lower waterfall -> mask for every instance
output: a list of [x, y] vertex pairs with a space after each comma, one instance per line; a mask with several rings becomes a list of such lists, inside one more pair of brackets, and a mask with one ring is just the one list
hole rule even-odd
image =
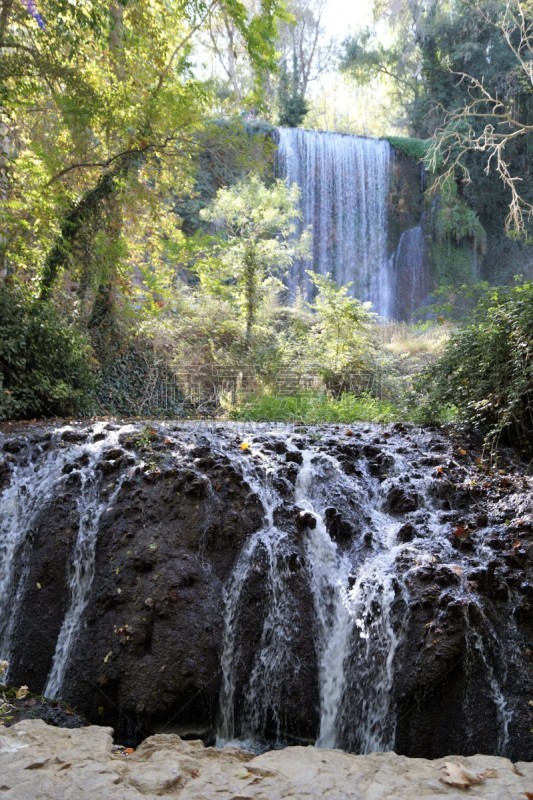
[[430, 287], [425, 240], [422, 227], [418, 225], [402, 233], [394, 258], [395, 303], [393, 313], [395, 317], [412, 321], [413, 312], [420, 308], [424, 303], [428, 295]]
[[400, 426], [318, 426], [174, 424], [99, 424], [32, 430], [0, 439], [0, 658], [10, 661], [8, 682], [71, 701], [77, 709], [134, 741], [148, 732], [166, 730], [217, 738], [220, 745], [233, 742], [258, 750], [299, 742], [363, 753], [388, 750], [428, 757], [463, 751], [529, 756], [528, 700], [533, 689], [529, 667], [531, 580], [524, 551], [532, 479], [505, 480], [498, 474], [477, 482], [475, 458], [438, 433]]

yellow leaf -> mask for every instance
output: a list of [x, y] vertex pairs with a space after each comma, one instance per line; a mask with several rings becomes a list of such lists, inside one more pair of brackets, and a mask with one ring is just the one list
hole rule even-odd
[[240, 769], [235, 773], [235, 777], [242, 779], [250, 778], [254, 776], [249, 772], [247, 768], [244, 767]]
[[244, 441], [240, 444], [240, 448], [242, 451], [246, 451], [250, 449], [250, 444], [246, 441]]
[[108, 663], [109, 660], [112, 655], [112, 651], [109, 651], [107, 654], [103, 659], [104, 663]]
[[28, 686], [24, 685], [17, 690], [15, 695], [16, 699], [23, 699], [28, 695], [29, 691]]

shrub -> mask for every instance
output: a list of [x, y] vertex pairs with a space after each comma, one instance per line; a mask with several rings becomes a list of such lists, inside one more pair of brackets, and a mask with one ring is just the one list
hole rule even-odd
[[496, 288], [489, 292], [478, 304], [473, 312], [471, 322], [451, 337], [441, 357], [424, 375], [424, 380], [432, 382], [429, 389], [430, 401], [434, 406], [453, 404], [458, 410], [460, 417], [484, 430], [490, 444], [494, 445], [501, 439], [533, 451], [533, 283], [529, 282], [512, 288]]
[[91, 407], [94, 376], [91, 363], [92, 353], [87, 340], [48, 302], [36, 302], [26, 289], [4, 281], [0, 286], [0, 420], [69, 415], [80, 413]]

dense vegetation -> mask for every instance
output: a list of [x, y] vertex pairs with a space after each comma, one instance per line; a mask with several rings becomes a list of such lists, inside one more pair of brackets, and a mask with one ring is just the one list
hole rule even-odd
[[[530, 0], [451, 0], [436, 2], [374, 0], [376, 31], [388, 26], [388, 46], [370, 29], [337, 47], [338, 67], [359, 86], [384, 87], [398, 119], [388, 141], [411, 158], [424, 161], [428, 173], [426, 229], [430, 231], [434, 297], [425, 317], [458, 325], [439, 360], [416, 386], [411, 376], [436, 354], [431, 348], [413, 359], [422, 338], [414, 330], [401, 347], [389, 340], [371, 310], [329, 279], [314, 274], [315, 300], [288, 305], [284, 280], [290, 264], [309, 247], [306, 233], [296, 237], [297, 190], [273, 180], [274, 124], [298, 125], [313, 117], [312, 80], [335, 62], [334, 48], [321, 31], [325, 2], [204, 0], [1, 0], [0, 15], [0, 419], [85, 413], [179, 413], [222, 410], [235, 417], [332, 420], [418, 418], [423, 397], [429, 417], [455, 412], [496, 439], [503, 437], [523, 443], [532, 438], [531, 405], [533, 292], [526, 279], [511, 289], [494, 289], [532, 271], [530, 153], [533, 133], [532, 8]], [[205, 74], [206, 54], [218, 64], [215, 77]], [[196, 392], [200, 400], [192, 410], [186, 399]]]
[[430, 385], [430, 402], [439, 409], [446, 404], [455, 405], [462, 417], [487, 434], [487, 441], [493, 448], [502, 440], [518, 445], [526, 453], [533, 451], [533, 283], [525, 283], [515, 287], [491, 289], [474, 310], [468, 323], [450, 338], [440, 359], [425, 375], [426, 386]]

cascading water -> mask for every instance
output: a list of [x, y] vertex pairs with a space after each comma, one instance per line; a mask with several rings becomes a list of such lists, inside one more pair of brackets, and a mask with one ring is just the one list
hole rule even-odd
[[390, 317], [393, 311], [394, 285], [392, 265], [387, 249], [388, 225], [387, 205], [390, 182], [391, 147], [387, 141], [338, 134], [279, 128], [278, 172], [290, 184], [296, 183], [301, 191], [302, 228], [312, 227], [312, 255], [309, 259], [296, 261], [289, 277], [289, 289], [294, 298], [300, 290], [307, 297], [313, 296], [307, 269], [323, 275], [329, 274], [340, 284], [352, 283], [352, 293], [360, 300], [372, 302], [374, 311], [385, 317]]
[[[102, 434], [103, 425], [95, 425], [95, 441], [66, 448], [59, 445], [44, 453], [37, 452], [24, 467], [14, 469], [9, 487], [2, 497], [2, 521], [0, 526], [0, 659], [10, 660], [13, 633], [16, 622], [16, 612], [25, 591], [31, 547], [32, 527], [68, 478], [70, 470], [65, 471], [66, 465], [77, 459], [81, 490], [78, 503], [79, 528], [70, 567], [70, 601], [57, 642], [52, 666], [44, 692], [49, 698], [59, 695], [69, 656], [89, 594], [94, 572], [94, 560], [99, 518], [112, 499], [101, 497], [101, 476], [94, 468], [103, 451], [116, 445], [119, 433]], [[57, 439], [67, 432], [67, 428], [57, 430]], [[119, 485], [112, 496], [119, 493]], [[131, 429], [125, 425], [123, 432]]]
[[50, 503], [58, 486], [66, 478], [62, 471], [66, 461], [73, 455], [64, 450], [55, 448], [37, 457], [37, 464], [32, 460], [22, 466], [15, 466], [9, 486], [2, 495], [2, 512], [0, 524], [0, 659], [10, 660], [11, 642], [18, 603], [25, 587], [25, 580], [27, 576], [27, 560], [31, 550], [32, 527], [45, 506]]
[[402, 233], [394, 258], [395, 304], [393, 311], [395, 317], [403, 319], [410, 319], [413, 311], [420, 307], [424, 302], [428, 294], [429, 288], [429, 281], [425, 240], [422, 227], [418, 225]]
[[[88, 601], [94, 574], [96, 543], [100, 518], [105, 509], [112, 505], [120, 490], [121, 480], [109, 498], [102, 498], [98, 478], [94, 471], [94, 464], [91, 464], [92, 469], [84, 471], [81, 477], [82, 485], [78, 504], [79, 522], [78, 534], [72, 558], [69, 583], [69, 604], [57, 641], [51, 669], [44, 691], [46, 697], [55, 698], [59, 696], [68, 664], [70, 653], [75, 640], [83, 613]], [[107, 440], [106, 444], [109, 448], [111, 443]]]
[[[494, 555], [504, 546], [507, 524], [493, 527], [476, 510], [468, 525], [451, 508], [449, 499], [470, 507], [469, 489], [460, 486], [454, 495], [445, 478], [455, 472], [460, 483], [466, 475], [443, 438], [419, 431], [411, 434], [371, 427], [346, 431], [330, 426], [293, 430], [278, 425], [241, 429], [228, 425], [176, 428], [160, 425], [153, 429], [91, 427], [81, 441], [62, 439], [64, 428], [21, 449], [3, 450], [0, 541], [0, 658], [13, 659], [14, 681], [31, 683], [37, 662], [41, 682], [35, 690], [80, 701], [77, 687], [86, 680], [89, 696], [105, 688], [95, 707], [121, 703], [130, 691], [135, 716], [146, 709], [149, 721], [161, 691], [161, 724], [179, 708], [188, 709], [204, 691], [220, 744], [238, 740], [258, 749], [297, 740], [364, 753], [395, 748], [420, 753], [420, 738], [411, 743], [409, 720], [416, 720], [421, 706], [430, 715], [441, 685], [452, 675], [456, 719], [460, 719], [460, 746], [479, 748], [479, 696], [492, 738], [486, 747], [504, 756], [516, 745], [516, 717], [522, 712], [513, 688], [523, 671], [523, 624], [529, 625], [529, 582], [503, 572]], [[46, 593], [57, 605], [51, 633], [32, 630], [34, 610]], [[511, 531], [510, 570], [522, 570], [521, 538]], [[46, 523], [51, 508], [67, 513], [64, 532]], [[211, 659], [205, 678], [194, 678], [197, 647], [199, 660]], [[475, 526], [481, 526], [477, 539], [462, 541]], [[502, 618], [512, 614], [502, 637]], [[440, 714], [449, 710], [444, 696]], [[505, 504], [502, 519], [512, 514]]]
[[[379, 510], [381, 499], [377, 481], [363, 471], [355, 479], [345, 474], [336, 459], [312, 450], [303, 450], [293, 500], [308, 515], [304, 550], [316, 622], [314, 639], [317, 652], [320, 723], [317, 745], [324, 747], [351, 746], [362, 752], [391, 749], [394, 742], [394, 710], [391, 705], [396, 652], [405, 615], [392, 613], [399, 597], [403, 599], [402, 609], [407, 609], [407, 598], [396, 576], [394, 530], [400, 526]], [[284, 501], [263, 478], [250, 474], [248, 469], [247, 479], [262, 501], [265, 512], [265, 526], [244, 549], [228, 589], [224, 644], [221, 740], [235, 738], [234, 702], [235, 688], [231, 667], [237, 657], [238, 643], [235, 624], [246, 579], [255, 568], [258, 542], [268, 553], [268, 572], [272, 599], [246, 694], [245, 711], [240, 723], [240, 735], [247, 743], [265, 736], [268, 709], [275, 711], [279, 739], [280, 682], [285, 664], [291, 663], [290, 606], [287, 535], [273, 524], [274, 512]], [[374, 532], [372, 552], [363, 554], [357, 545], [342, 553], [328, 531], [326, 519], [331, 503], [348, 496], [367, 520], [368, 530]], [[343, 708], [357, 706], [357, 716], [350, 723]], [[351, 696], [350, 704], [345, 695], [349, 689]]]

